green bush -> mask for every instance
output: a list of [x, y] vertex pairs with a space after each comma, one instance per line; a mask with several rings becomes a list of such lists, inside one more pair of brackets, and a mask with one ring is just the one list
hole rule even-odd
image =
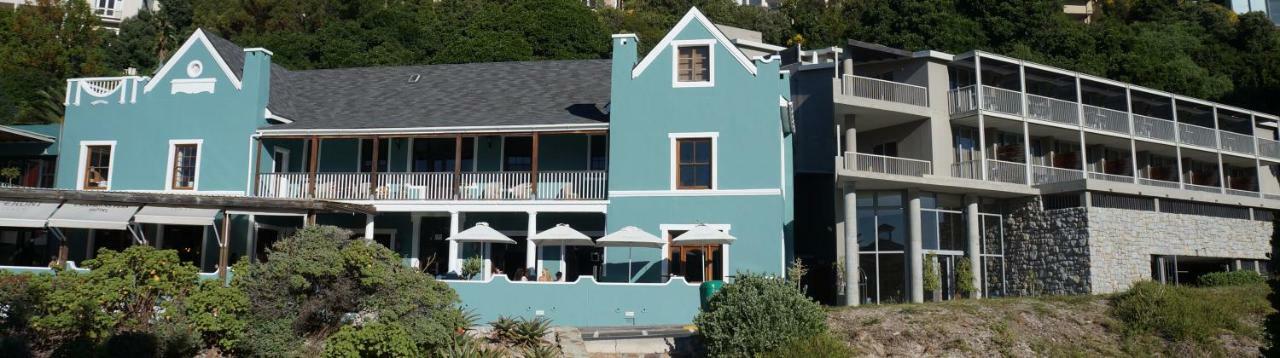
[[405, 329], [399, 326], [380, 323], [373, 323], [361, 326], [345, 326], [325, 341], [324, 357], [358, 358], [373, 357], [417, 357], [424, 356], [414, 343]]
[[781, 279], [750, 273], [740, 273], [732, 283], [728, 284], [710, 298], [707, 309], [697, 315], [694, 321], [700, 331], [710, 356], [745, 357], [772, 351], [794, 340], [825, 333], [827, 329], [825, 321], [826, 315], [821, 307]]
[[958, 259], [956, 265], [956, 273], [957, 289], [961, 294], [973, 297], [977, 289], [974, 284], [974, 274], [971, 261], [967, 257]]
[[239, 351], [247, 355], [288, 356], [320, 354], [327, 335], [345, 328], [348, 332], [342, 342], [360, 338], [365, 329], [346, 328], [355, 325], [390, 331], [401, 330], [416, 347], [415, 353], [431, 352], [448, 345], [467, 323], [464, 314], [457, 306], [458, 297], [448, 286], [417, 270], [403, 266], [399, 257], [387, 248], [364, 240], [349, 240], [349, 232], [335, 227], [309, 226], [274, 244], [270, 261], [247, 267], [239, 277], [239, 285], [247, 296], [251, 324], [241, 341]]
[[1120, 322], [1125, 337], [1142, 337], [1146, 335], [1154, 335], [1170, 342], [1187, 343], [1211, 349], [1222, 345], [1216, 341], [1218, 336], [1226, 330], [1243, 336], [1260, 337], [1262, 333], [1247, 323], [1251, 318], [1264, 316], [1271, 311], [1265, 298], [1268, 288], [1263, 285], [1231, 286], [1203, 288], [1165, 285], [1149, 281], [1138, 283], [1128, 291], [1117, 295], [1111, 301], [1110, 314]]
[[483, 271], [484, 261], [480, 256], [472, 256], [463, 261], [459, 274], [463, 279], [470, 280]]
[[828, 333], [815, 335], [793, 340], [784, 345], [779, 348], [760, 355], [761, 358], [820, 358], [850, 357], [854, 356], [853, 350], [844, 342]]
[[[224, 352], [234, 349], [242, 337], [248, 325], [249, 303], [248, 296], [237, 286], [224, 286], [221, 281], [209, 280], [201, 282], [193, 292], [183, 302], [183, 312], [193, 335], [199, 338], [202, 347], [214, 347]], [[240, 281], [233, 279], [236, 284]]]
[[518, 318], [514, 319], [500, 316], [498, 319], [491, 323], [492, 329], [492, 339], [499, 342], [521, 347], [535, 347], [544, 343], [543, 338], [549, 331], [551, 326], [550, 320], [542, 317], [532, 319]]
[[1203, 286], [1231, 286], [1246, 285], [1261, 284], [1265, 283], [1265, 278], [1253, 271], [1231, 271], [1210, 273], [1199, 277], [1197, 281], [1198, 285]]

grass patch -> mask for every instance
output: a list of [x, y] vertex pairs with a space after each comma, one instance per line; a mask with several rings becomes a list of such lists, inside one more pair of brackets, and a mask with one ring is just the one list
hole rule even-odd
[[[1110, 313], [1118, 322], [1119, 329], [1126, 342], [1126, 350], [1132, 352], [1167, 346], [1189, 345], [1208, 351], [1217, 351], [1221, 348], [1217, 336], [1226, 332], [1255, 339], [1261, 339], [1261, 328], [1250, 322], [1264, 316], [1272, 311], [1266, 298], [1269, 288], [1260, 284], [1211, 287], [1189, 287], [1164, 285], [1152, 282], [1144, 282], [1136, 285], [1129, 291], [1113, 296]], [[1155, 344], [1148, 337], [1155, 337], [1172, 344]]]

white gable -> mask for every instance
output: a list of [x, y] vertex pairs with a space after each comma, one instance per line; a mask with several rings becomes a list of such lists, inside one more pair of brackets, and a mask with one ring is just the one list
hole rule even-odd
[[745, 68], [753, 75], [756, 75], [756, 68], [750, 61], [733, 43], [729, 41], [719, 29], [695, 7], [682, 18], [633, 70], [632, 77], [636, 78], [662, 53], [669, 47], [679, 33], [693, 21], [697, 21], [713, 35], [716, 41], [720, 42], [727, 51]]
[[237, 90], [241, 89], [241, 81], [223, 60], [221, 55], [213, 46], [205, 34], [203, 29], [197, 29], [169, 59], [165, 64], [155, 75], [144, 88], [144, 93], [150, 92], [169, 72], [180, 59], [190, 50], [192, 46], [198, 43], [204, 46], [218, 66], [230, 80], [232, 84]]

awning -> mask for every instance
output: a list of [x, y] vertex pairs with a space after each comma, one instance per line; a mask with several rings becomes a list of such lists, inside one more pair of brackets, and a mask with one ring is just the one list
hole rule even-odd
[[731, 244], [736, 238], [722, 231], [713, 228], [705, 224], [699, 224], [692, 229], [672, 239], [672, 244], [683, 245], [710, 245]]
[[188, 208], [179, 207], [155, 206], [149, 205], [142, 208], [134, 217], [135, 222], [140, 223], [155, 224], [178, 225], [205, 226], [210, 226], [214, 224], [214, 220], [220, 210], [216, 209]]
[[59, 203], [30, 202], [0, 201], [0, 227], [43, 228], [50, 217], [59, 207]]
[[626, 226], [615, 232], [596, 240], [596, 245], [602, 247], [637, 247], [660, 248], [666, 243], [663, 239], [648, 233], [634, 226]]
[[553, 246], [594, 246], [594, 242], [586, 235], [572, 228], [566, 224], [557, 224], [555, 227], [536, 234], [528, 240], [540, 246], [544, 245]]
[[48, 219], [49, 227], [68, 228], [117, 230], [126, 230], [130, 220], [138, 210], [139, 206], [97, 205], [73, 204], [65, 204]]

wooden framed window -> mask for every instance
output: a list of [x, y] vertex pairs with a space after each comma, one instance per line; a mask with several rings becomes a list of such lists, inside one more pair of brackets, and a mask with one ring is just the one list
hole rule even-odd
[[713, 144], [711, 138], [677, 138], [677, 142], [676, 189], [713, 189]]
[[85, 160], [83, 190], [104, 190], [109, 189], [112, 152], [113, 148], [111, 145], [90, 145], [85, 147], [86, 158]]
[[[684, 277], [687, 281], [692, 283], [710, 280], [724, 280], [723, 265], [723, 259], [724, 251], [721, 245], [668, 245], [668, 266], [670, 275]], [[668, 240], [685, 233], [685, 230], [670, 230], [668, 234]]]
[[198, 153], [198, 144], [190, 143], [192, 144], [174, 144], [172, 151], [173, 154], [171, 172], [171, 190], [192, 190], [195, 188]]
[[711, 76], [710, 45], [688, 45], [677, 47], [677, 82], [711, 82]]

